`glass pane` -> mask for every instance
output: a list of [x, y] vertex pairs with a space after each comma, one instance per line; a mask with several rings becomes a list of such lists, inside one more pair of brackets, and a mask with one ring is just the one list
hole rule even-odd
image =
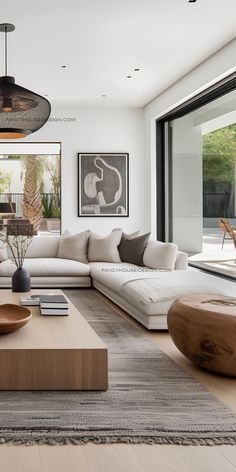
[[[60, 154], [54, 154], [50, 155], [44, 154], [32, 154], [0, 154], [0, 219], [8, 220], [29, 220], [33, 226], [34, 234], [41, 234], [48, 235], [57, 233], [60, 234], [61, 220], [61, 181]], [[38, 150], [40, 153], [40, 144], [38, 144]]]
[[[173, 241], [177, 243], [181, 249], [192, 253], [205, 252], [211, 249], [221, 249], [222, 238], [223, 234], [219, 222], [219, 218], [228, 218], [231, 225], [236, 225], [236, 91], [233, 91], [206, 105], [172, 122], [172, 158], [173, 176], [172, 193], [173, 211], [172, 215]], [[232, 237], [226, 244], [233, 249]]]

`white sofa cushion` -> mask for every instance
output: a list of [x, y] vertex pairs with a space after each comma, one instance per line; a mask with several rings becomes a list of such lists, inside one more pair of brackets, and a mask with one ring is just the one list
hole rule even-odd
[[216, 282], [212, 277], [207, 274], [205, 274], [189, 271], [174, 271], [167, 273], [162, 273], [160, 278], [152, 279], [140, 279], [127, 282], [122, 286], [121, 295], [133, 305], [140, 308], [146, 315], [167, 314], [170, 307], [178, 298], [199, 294], [214, 295], [226, 295], [233, 296], [233, 285], [228, 288], [223, 286], [220, 280]]
[[175, 266], [175, 270], [188, 270], [188, 254], [184, 252], [178, 251], [177, 254]]
[[0, 262], [7, 260], [8, 259], [7, 244], [2, 241], [0, 241]]
[[89, 262], [101, 261], [119, 263], [120, 259], [118, 248], [121, 239], [122, 233], [122, 229], [115, 229], [107, 236], [101, 236], [93, 232], [90, 233], [88, 251], [88, 258]]
[[65, 231], [61, 237], [59, 241], [57, 256], [58, 258], [69, 259], [81, 262], [87, 265], [88, 261], [87, 256], [89, 235], [90, 231], [88, 230], [72, 235], [69, 231]]
[[[30, 259], [25, 259], [24, 268], [27, 269], [32, 277], [39, 277], [43, 276], [48, 277], [59, 276], [64, 277], [77, 276], [86, 276], [90, 275], [90, 269], [89, 265], [84, 264], [77, 261], [55, 258], [34, 258]], [[0, 276], [11, 277], [16, 269], [15, 263], [14, 265], [11, 260], [7, 260], [0, 264]]]
[[124, 263], [118, 264], [94, 263], [90, 265], [92, 278], [111, 290], [116, 292], [132, 305], [140, 310], [147, 315], [167, 314], [171, 305], [177, 298], [189, 295], [201, 294], [234, 296], [235, 289], [233, 284], [223, 284], [221, 279], [216, 280], [212, 276], [198, 272], [181, 270], [166, 272], [161, 272], [157, 270], [143, 268]]
[[143, 259], [144, 265], [151, 268], [163, 270], [164, 269], [170, 270], [174, 270], [178, 251], [177, 245], [173, 243], [166, 243], [158, 241], [150, 241], [147, 246], [144, 252]]
[[59, 242], [60, 236], [35, 236], [32, 240], [32, 241], [28, 249], [26, 254], [26, 258], [56, 258], [57, 256]]
[[[145, 268], [141, 267], [131, 264], [123, 262], [118, 263], [98, 262], [92, 262], [94, 263], [89, 263], [91, 271], [91, 278], [97, 280], [103, 284], [119, 292], [124, 283], [124, 282], [128, 281], [137, 275], [140, 277], [140, 273], [143, 274]], [[152, 273], [152, 268], [148, 270]]]

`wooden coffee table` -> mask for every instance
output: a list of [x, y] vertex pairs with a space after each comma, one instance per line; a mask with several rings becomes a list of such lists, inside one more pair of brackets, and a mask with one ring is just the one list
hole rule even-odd
[[[69, 316], [41, 316], [38, 306], [29, 307], [32, 311], [32, 317], [29, 323], [16, 332], [5, 335], [0, 335], [0, 390], [107, 390], [107, 348], [91, 327], [76, 308], [69, 301]], [[0, 304], [9, 303], [20, 304], [20, 299], [35, 294], [62, 294], [61, 290], [35, 290], [28, 293], [13, 293], [9, 290], [0, 290]]]
[[170, 309], [168, 315], [168, 327], [170, 335], [178, 349], [189, 359], [198, 366], [207, 370], [222, 374], [236, 377], [236, 298], [213, 295], [197, 295], [179, 299], [175, 302]]

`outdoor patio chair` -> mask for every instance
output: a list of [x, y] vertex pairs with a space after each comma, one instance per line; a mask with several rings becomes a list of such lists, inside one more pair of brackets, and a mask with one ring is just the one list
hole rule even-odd
[[[231, 224], [228, 219], [224, 218], [220, 218], [218, 221], [218, 223], [220, 227], [224, 233], [223, 236], [221, 249], [223, 249], [224, 243], [226, 239], [231, 240], [231, 238], [233, 242], [236, 249], [236, 228], [232, 228]], [[229, 237], [226, 236], [228, 235]]]

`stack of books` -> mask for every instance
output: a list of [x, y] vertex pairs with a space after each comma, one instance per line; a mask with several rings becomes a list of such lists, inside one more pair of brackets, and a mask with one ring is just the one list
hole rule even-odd
[[39, 298], [39, 302], [41, 315], [67, 316], [68, 314], [68, 302], [64, 296], [62, 295], [40, 295]]

